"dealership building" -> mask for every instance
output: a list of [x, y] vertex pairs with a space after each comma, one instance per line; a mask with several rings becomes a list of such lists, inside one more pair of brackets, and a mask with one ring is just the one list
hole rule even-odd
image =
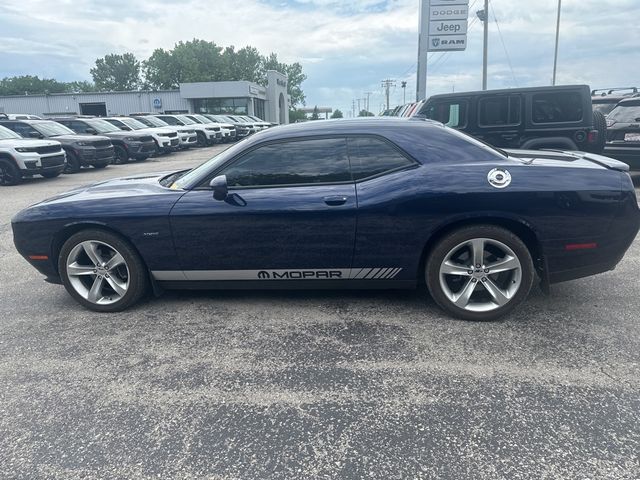
[[15, 113], [39, 115], [43, 117], [70, 115], [94, 115], [101, 116], [128, 115], [134, 113], [200, 113], [223, 114], [254, 115], [266, 121], [286, 125], [289, 121], [289, 110], [290, 100], [287, 93], [287, 77], [276, 71], [267, 71], [267, 87], [252, 82], [237, 81], [182, 83], [177, 90], [75, 93], [10, 96], [0, 96], [0, 113]]

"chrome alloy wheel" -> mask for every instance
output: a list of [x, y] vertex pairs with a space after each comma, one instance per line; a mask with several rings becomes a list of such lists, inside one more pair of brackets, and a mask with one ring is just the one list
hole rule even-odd
[[522, 281], [522, 267], [520, 261], [512, 249], [503, 243], [493, 239], [485, 238], [474, 238], [458, 245], [448, 252], [440, 266], [439, 277], [441, 288], [449, 300], [457, 307], [472, 312], [488, 312], [504, 306], [513, 298], [520, 288]]
[[130, 274], [128, 266], [124, 258], [115, 248], [108, 244], [100, 241], [89, 240], [80, 243], [73, 248], [66, 259], [66, 272], [70, 283], [76, 292], [89, 302], [99, 305], [110, 305], [120, 300], [128, 292]]

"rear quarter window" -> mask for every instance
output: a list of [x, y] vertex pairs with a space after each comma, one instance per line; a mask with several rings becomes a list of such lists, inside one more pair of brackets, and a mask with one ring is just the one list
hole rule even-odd
[[532, 121], [535, 123], [556, 123], [577, 122], [582, 120], [584, 115], [582, 98], [580, 94], [576, 92], [546, 92], [532, 95]]

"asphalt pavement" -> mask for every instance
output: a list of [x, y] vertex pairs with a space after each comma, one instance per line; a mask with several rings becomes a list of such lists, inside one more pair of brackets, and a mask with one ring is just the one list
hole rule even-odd
[[60, 286], [50, 285], [16, 253], [9, 220], [20, 208], [86, 183], [127, 174], [192, 167], [221, 149], [214, 147], [48, 180], [36, 178], [20, 186], [0, 188], [0, 479], [80, 478], [227, 479], [640, 479], [640, 239], [614, 272], [553, 286], [549, 297], [535, 289], [528, 301], [511, 316], [494, 323], [471, 323], [447, 318], [424, 291], [171, 292], [120, 314], [96, 314], [80, 308]]

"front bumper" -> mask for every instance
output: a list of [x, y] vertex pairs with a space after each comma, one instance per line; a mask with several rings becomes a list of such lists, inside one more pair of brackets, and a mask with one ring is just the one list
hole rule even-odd
[[66, 157], [64, 153], [45, 156], [39, 156], [36, 158], [23, 159], [24, 168], [20, 170], [22, 177], [28, 177], [44, 173], [59, 173], [64, 170], [66, 163]]
[[91, 147], [84, 147], [73, 150], [78, 156], [82, 165], [93, 165], [98, 164], [100, 165], [114, 163], [114, 150], [112, 146], [99, 148]]
[[128, 152], [131, 157], [140, 158], [146, 158], [152, 155], [155, 151], [155, 141], [150, 141], [148, 142], [129, 142], [125, 143], [125, 148], [126, 146]]

